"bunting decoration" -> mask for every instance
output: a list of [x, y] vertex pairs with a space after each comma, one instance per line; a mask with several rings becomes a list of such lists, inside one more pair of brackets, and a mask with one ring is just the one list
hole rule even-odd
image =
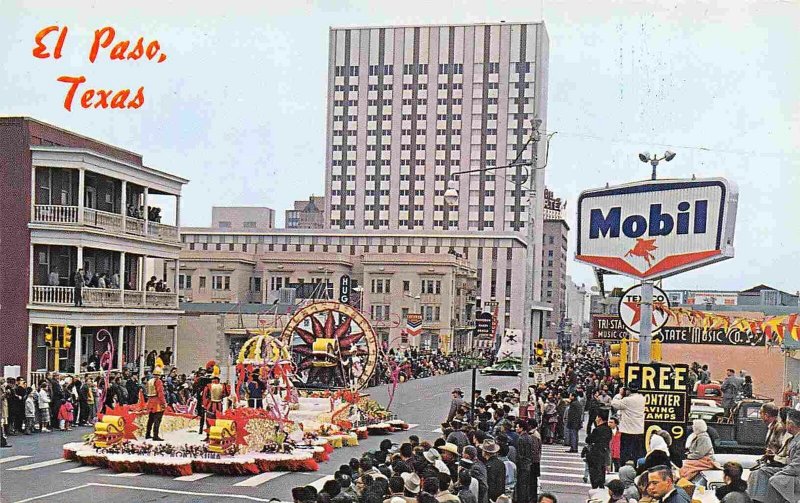
[[794, 313], [786, 315], [769, 316], [759, 319], [747, 317], [727, 316], [720, 313], [701, 311], [685, 308], [676, 307], [674, 308], [663, 308], [674, 322], [679, 325], [687, 324], [691, 326], [701, 327], [705, 330], [726, 329], [735, 328], [743, 332], [762, 333], [772, 345], [782, 345], [785, 339], [790, 339], [796, 342], [800, 342], [800, 313]]

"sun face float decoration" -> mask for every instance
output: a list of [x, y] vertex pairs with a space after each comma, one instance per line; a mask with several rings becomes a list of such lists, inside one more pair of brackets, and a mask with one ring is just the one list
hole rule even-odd
[[377, 337], [369, 322], [360, 312], [349, 305], [330, 301], [323, 301], [310, 304], [296, 312], [289, 321], [282, 334], [283, 344], [288, 348], [296, 365], [296, 375], [302, 386], [309, 388], [342, 388], [359, 389], [365, 387], [375, 369], [378, 353]]

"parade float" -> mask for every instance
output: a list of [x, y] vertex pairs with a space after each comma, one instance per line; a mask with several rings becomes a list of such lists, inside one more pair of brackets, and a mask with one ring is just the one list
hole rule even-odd
[[[355, 445], [371, 435], [383, 435], [407, 429], [408, 425], [363, 392], [381, 357], [375, 333], [365, 316], [351, 306], [337, 302], [323, 301], [310, 303], [297, 311], [282, 330], [264, 329], [254, 330], [239, 352], [233, 373], [235, 383], [220, 382], [218, 365], [212, 361], [208, 362], [202, 395], [204, 399], [199, 412], [176, 410], [166, 405], [158, 364], [147, 382], [137, 404], [116, 406], [99, 415], [93, 434], [87, 435], [86, 441], [66, 444], [63, 448], [64, 458], [120, 472], [140, 472], [182, 477], [196, 472], [238, 475], [277, 471], [316, 471], [334, 449]], [[263, 391], [258, 402], [248, 398], [248, 381]], [[105, 365], [107, 376], [113, 359], [113, 345]]]

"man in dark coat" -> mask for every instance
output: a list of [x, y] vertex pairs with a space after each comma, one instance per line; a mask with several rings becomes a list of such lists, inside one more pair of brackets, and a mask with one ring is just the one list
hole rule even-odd
[[605, 471], [607, 462], [610, 457], [610, 443], [612, 436], [612, 432], [607, 423], [610, 411], [604, 408], [598, 410], [595, 420], [596, 428], [587, 436], [586, 441], [588, 451], [586, 457], [591, 484], [593, 489], [604, 487], [605, 479]]
[[463, 453], [463, 459], [472, 464], [469, 470], [470, 475], [478, 481], [479, 492], [478, 503], [488, 503], [488, 477], [486, 467], [479, 457], [477, 448], [471, 445], [464, 448]]
[[648, 471], [648, 480], [647, 491], [650, 496], [659, 503], [690, 503], [691, 499], [683, 489], [675, 485], [672, 471], [670, 467], [662, 465], [653, 468]]
[[460, 388], [456, 388], [451, 392], [452, 399], [446, 422], [452, 421], [461, 406], [465, 404], [463, 397], [463, 393]]
[[516, 495], [514, 500], [518, 503], [530, 503], [534, 501], [533, 494], [536, 489], [536, 482], [531, 480], [531, 471], [533, 460], [533, 440], [531, 436], [528, 432], [528, 423], [523, 419], [519, 419], [515, 425], [515, 429], [518, 434], [516, 463], [517, 467], [517, 480], [515, 489]]
[[488, 491], [488, 497], [490, 501], [494, 501], [505, 492], [506, 470], [505, 464], [497, 456], [499, 449], [499, 445], [492, 440], [488, 439], [482, 443], [481, 448], [485, 462], [487, 474]]
[[570, 448], [567, 452], [578, 453], [578, 432], [582, 427], [583, 408], [578, 398], [576, 393], [570, 393], [570, 402], [566, 413], [567, 415], [565, 427], [566, 431], [566, 437], [569, 443]]
[[60, 382], [60, 377], [58, 372], [54, 372], [49, 380], [50, 388], [51, 408], [50, 406], [51, 422], [52, 425], [58, 425], [58, 417], [57, 417], [61, 402], [65, 397], [63, 388]]

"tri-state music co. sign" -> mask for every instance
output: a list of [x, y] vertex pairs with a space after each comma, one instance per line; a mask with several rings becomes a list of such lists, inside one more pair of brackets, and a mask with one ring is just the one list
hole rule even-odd
[[616, 315], [592, 315], [592, 324], [591, 339], [598, 341], [618, 341], [627, 337], [628, 334], [620, 317]]
[[688, 365], [682, 364], [671, 365], [653, 362], [648, 364], [632, 363], [626, 364], [626, 384], [636, 380], [640, 385], [640, 392], [646, 397], [645, 420], [645, 432], [647, 439], [657, 428], [668, 431], [674, 440], [679, 442], [685, 440], [689, 406], [688, 391]]
[[721, 178], [690, 180], [651, 180], [585, 191], [578, 197], [578, 236], [576, 260], [600, 268], [642, 280], [657, 279], [733, 257], [733, 240], [738, 198], [738, 191], [735, 184]]
[[733, 346], [765, 346], [766, 342], [764, 333], [760, 331], [754, 333], [750, 331], [743, 331], [735, 327], [723, 328], [677, 327], [664, 326], [658, 334], [654, 334], [652, 339], [661, 341], [665, 344], [687, 344]]
[[[736, 327], [722, 328], [709, 328], [698, 326], [673, 326], [668, 323], [676, 323], [672, 319], [657, 333], [653, 334], [653, 340], [658, 340], [665, 344], [715, 345], [724, 346], [753, 346], [764, 347], [766, 343], [766, 338], [763, 332], [744, 331]], [[619, 315], [592, 315], [592, 340], [617, 341], [629, 336]]]

